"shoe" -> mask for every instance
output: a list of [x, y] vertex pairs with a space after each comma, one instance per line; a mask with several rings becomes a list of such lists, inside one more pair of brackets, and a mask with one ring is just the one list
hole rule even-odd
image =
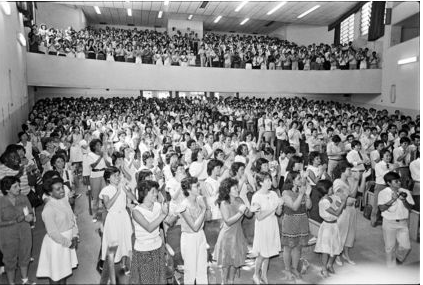
[[257, 285], [261, 284], [260, 280], [257, 275], [253, 275], [253, 278], [254, 284], [259, 284]]
[[327, 267], [327, 271], [332, 274], [335, 274], [335, 272], [333, 268], [334, 267]]
[[397, 265], [402, 265], [403, 263], [403, 261], [402, 261], [397, 258], [396, 259]]
[[347, 258], [343, 253], [342, 257], [346, 262], [352, 265], [353, 265], [357, 264], [349, 258]]
[[25, 284], [30, 285], [28, 284], [32, 285], [36, 285], [36, 282], [31, 281], [27, 278], [23, 279], [20, 280], [22, 280], [22, 284]]
[[340, 257], [338, 255], [335, 259], [336, 264], [340, 266], [343, 266], [343, 263]]
[[299, 271], [295, 269], [291, 269], [293, 270], [291, 271], [297, 280], [298, 279], [302, 279], [302, 275], [298, 272]]
[[0, 275], [4, 273], [5, 271], [4, 266], [1, 266], [0, 269]]
[[326, 278], [329, 277], [328, 272], [329, 271], [324, 271], [323, 268], [320, 272], [320, 276], [321, 274], [322, 278]]
[[372, 223], [370, 223], [372, 227], [376, 227], [377, 225], [377, 223], [373, 221], [370, 222]]

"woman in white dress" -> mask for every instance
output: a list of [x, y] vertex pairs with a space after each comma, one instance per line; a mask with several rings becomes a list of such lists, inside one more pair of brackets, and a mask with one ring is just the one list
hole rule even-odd
[[[333, 189], [335, 194], [341, 197], [341, 199], [347, 199], [346, 208], [339, 217], [337, 223], [339, 227], [341, 240], [341, 244], [343, 247], [342, 258], [350, 264], [354, 265], [356, 263], [350, 259], [349, 254], [350, 248], [352, 248], [354, 244], [357, 225], [357, 212], [355, 207], [356, 195], [359, 190], [358, 188], [364, 189], [365, 185], [366, 179], [371, 173], [370, 170], [363, 173], [361, 183], [359, 186], [358, 175], [352, 175], [351, 169], [353, 166], [347, 162], [342, 162], [335, 167], [333, 174], [336, 179], [333, 184]], [[343, 263], [339, 256], [335, 260], [338, 265], [343, 265]]]
[[256, 255], [255, 268], [255, 272], [253, 276], [253, 280], [255, 284], [268, 283], [267, 277], [267, 273], [269, 262], [269, 258], [273, 256], [278, 255], [281, 249], [281, 245], [278, 221], [275, 214], [280, 215], [282, 211], [282, 201], [274, 191], [270, 191], [272, 184], [272, 178], [270, 174], [266, 172], [259, 172], [255, 177], [258, 190], [253, 196], [252, 198], [250, 211], [254, 212], [257, 211], [255, 225], [253, 247], [253, 254]]
[[42, 214], [42, 218], [47, 232], [43, 240], [41, 248], [37, 271], [36, 275], [38, 278], [42, 277], [46, 277], [50, 278], [50, 284], [66, 284], [66, 278], [72, 274], [72, 269], [76, 267], [78, 263], [75, 249], [78, 241], [78, 229], [75, 216], [68, 201], [65, 197], [65, 191], [63, 185], [63, 179], [56, 177], [46, 181], [45, 191], [50, 197], [44, 207]]
[[334, 274], [333, 264], [336, 256], [337, 256], [342, 252], [342, 248], [339, 230], [337, 223], [337, 220], [346, 206], [347, 199], [342, 199], [338, 196], [333, 194], [332, 182], [329, 180], [321, 180], [317, 182], [316, 189], [320, 192], [323, 197], [319, 202], [319, 213], [323, 220], [320, 226], [314, 251], [322, 254], [321, 259], [322, 265], [321, 274], [324, 278], [328, 277], [328, 271]]
[[102, 241], [102, 251], [101, 259], [106, 261], [106, 256], [108, 252], [108, 247], [113, 244], [118, 246], [114, 259], [115, 263], [121, 262], [121, 266], [125, 273], [125, 274], [129, 274], [129, 270], [127, 266], [127, 260], [132, 249], [131, 234], [132, 236], [132, 227], [130, 217], [126, 210], [127, 198], [137, 202], [135, 197], [126, 186], [121, 184], [121, 173], [119, 169], [115, 167], [110, 167], [105, 170], [104, 174], [104, 178], [108, 186], [102, 189], [99, 195], [103, 202], [107, 211], [107, 215], [104, 224], [104, 231]]

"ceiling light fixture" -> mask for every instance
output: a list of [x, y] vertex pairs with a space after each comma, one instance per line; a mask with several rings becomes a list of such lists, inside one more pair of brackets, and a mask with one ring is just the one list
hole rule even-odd
[[214, 23], [218, 23], [222, 17], [222, 16], [219, 15], [214, 21]]
[[235, 12], [239, 12], [248, 2], [249, 1], [243, 1], [235, 10]]
[[317, 5], [308, 10], [303, 13], [296, 18], [301, 18], [307, 15], [320, 7], [320, 5]]
[[127, 11], [128, 16], [132, 17], [130, 16], [132, 16], [132, 12], [131, 8], [128, 8]]
[[158, 16], [158, 18], [162, 18], [163, 12], [164, 11], [159, 11]]
[[402, 59], [398, 61], [398, 65], [401, 65], [415, 62], [417, 61], [417, 57], [412, 57], [408, 58]]
[[168, 0], [164, 1], [164, 6], [168, 6], [170, 2], [171, 1]]
[[243, 25], [250, 19], [248, 18], [244, 19], [240, 24], [241, 25]]
[[94, 6], [95, 11], [97, 14], [101, 14], [101, 12], [98, 6]]
[[2, 9], [5, 14], [7, 15], [11, 15], [11, 8], [9, 3], [5, 1], [2, 1], [1, 3], [0, 1]]
[[21, 33], [20, 32], [17, 34], [17, 38], [18, 42], [22, 45], [21, 46], [25, 47], [26, 45], [26, 41], [25, 36]]
[[192, 14], [188, 16], [188, 20], [190, 20], [194, 17], [193, 16]]
[[280, 3], [271, 10], [268, 12], [267, 11], [267, 15], [271, 15], [272, 14], [286, 4], [286, 2], [282, 2]]

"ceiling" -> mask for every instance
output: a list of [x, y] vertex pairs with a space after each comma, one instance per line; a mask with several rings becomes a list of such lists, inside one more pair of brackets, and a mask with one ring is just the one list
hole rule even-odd
[[[270, 16], [266, 13], [278, 5], [279, 1], [250, 1], [238, 12], [234, 11], [242, 1], [209, 1], [204, 9], [200, 7], [204, 1], [171, 1], [166, 7], [163, 1], [100, 1], [98, 2], [58, 2], [58, 3], [80, 7], [84, 11], [88, 24], [95, 24], [106, 23], [110, 25], [129, 25], [153, 27], [167, 27], [167, 19], [187, 19], [189, 15], [193, 15], [192, 20], [202, 21], [204, 30], [267, 34], [285, 25], [291, 24], [300, 25], [329, 25], [358, 3], [358, 1], [318, 2], [288, 2]], [[318, 9], [300, 19], [296, 17], [316, 5], [321, 5]], [[94, 9], [95, 5], [100, 6], [101, 15], [96, 14]], [[132, 18], [127, 15], [127, 8], [132, 8]], [[246, 18], [251, 18], [248, 22], [240, 26], [240, 22]], [[218, 23], [213, 23], [218, 15], [223, 16]], [[158, 13], [161, 9], [164, 12], [162, 18], [158, 19]], [[270, 25], [266, 25], [273, 21]]]

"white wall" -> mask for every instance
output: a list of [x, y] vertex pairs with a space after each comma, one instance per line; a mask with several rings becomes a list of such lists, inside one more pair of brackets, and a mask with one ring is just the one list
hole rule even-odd
[[259, 92], [270, 93], [274, 92], [297, 93], [328, 93], [332, 94], [359, 93], [381, 93], [381, 70], [321, 71], [288, 71], [266, 70], [252, 70], [213, 68], [143, 65], [137, 65], [132, 63], [112, 62], [62, 57], [28, 53], [28, 85], [35, 86], [124, 89], [135, 90], [167, 90], [190, 91], [231, 92]]
[[167, 31], [167, 28], [159, 28], [143, 26], [136, 26], [118, 25], [112, 25], [94, 24], [88, 24], [88, 25], [97, 29], [104, 29], [107, 27], [121, 29], [128, 30], [132, 30], [135, 28], [138, 30], [152, 30], [160, 32], [164, 32]]
[[71, 6], [70, 5], [54, 4], [50, 2], [36, 2], [37, 8], [35, 13], [36, 17], [36, 23], [39, 25], [43, 23], [47, 25], [48, 28], [52, 27], [60, 29], [65, 29], [71, 26], [77, 31], [84, 29], [87, 25], [86, 17], [82, 10], [82, 9]]
[[[198, 38], [203, 38], [203, 22], [201, 21], [173, 19], [168, 19], [167, 29], [170, 36], [175, 35], [177, 31], [180, 31], [183, 35], [186, 33], [190, 34], [189, 33], [193, 32], [198, 34]], [[175, 28], [175, 31], [173, 31], [173, 28]], [[188, 28], [190, 29], [188, 32]]]
[[28, 100], [26, 70], [26, 47], [22, 47], [17, 40], [17, 32], [25, 33], [22, 22], [22, 17], [17, 11], [15, 3], [11, 2], [10, 5], [12, 13], [7, 17], [0, 8], [0, 86], [1, 90], [0, 95], [0, 152], [3, 152], [6, 146], [17, 141], [17, 134], [21, 128], [21, 124], [24, 123], [28, 115]]
[[334, 39], [334, 30], [328, 31], [328, 26], [322, 26], [300, 25], [287, 25], [276, 30], [269, 35], [277, 36], [282, 39], [285, 39], [291, 42], [294, 42], [299, 45], [309, 45], [314, 43], [318, 44], [322, 43], [327, 44], [332, 44]]

